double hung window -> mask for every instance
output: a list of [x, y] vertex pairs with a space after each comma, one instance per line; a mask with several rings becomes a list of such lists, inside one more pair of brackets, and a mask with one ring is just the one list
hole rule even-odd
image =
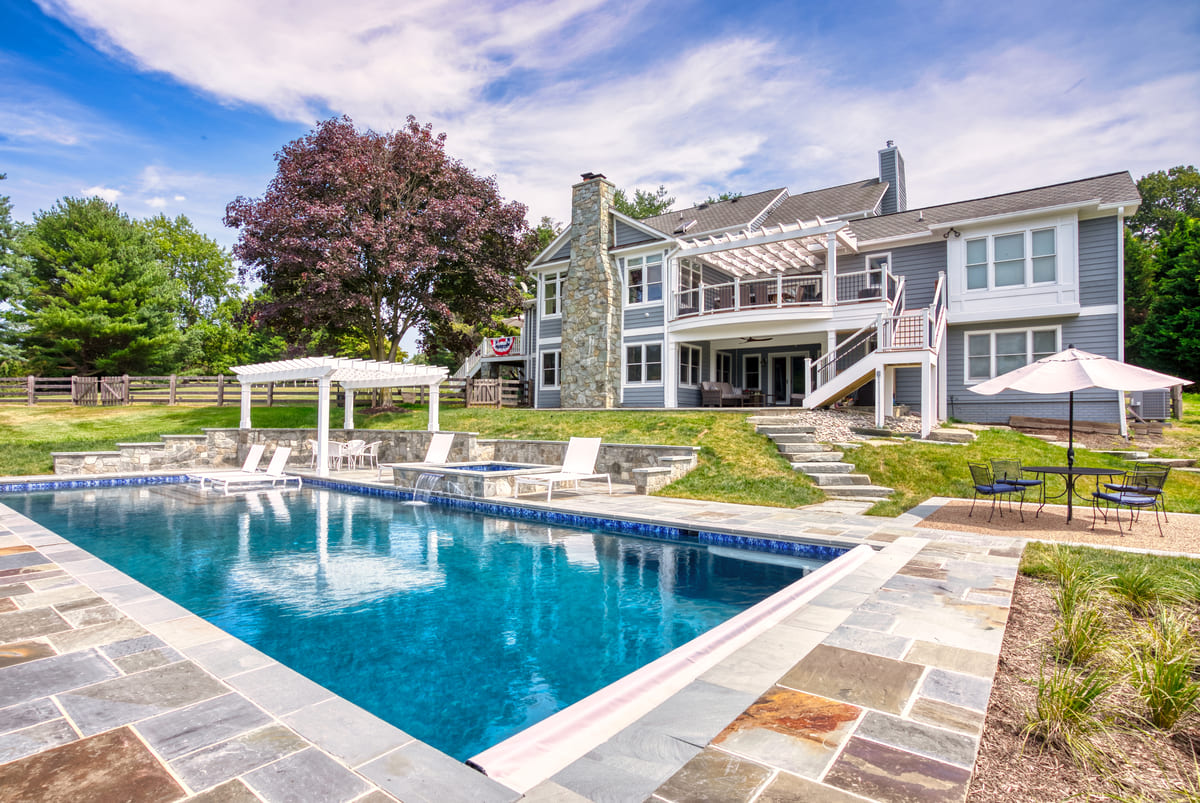
[[640, 344], [626, 346], [626, 384], [662, 383], [662, 344]]
[[562, 313], [562, 291], [564, 287], [566, 278], [566, 270], [558, 272], [545, 274], [543, 278], [543, 302], [542, 311], [544, 316], [556, 316]]
[[663, 255], [659, 254], [625, 258], [627, 289], [627, 304], [635, 304], [662, 301]]
[[1054, 353], [1058, 352], [1058, 329], [1011, 330], [966, 334], [966, 375], [969, 382], [983, 381], [1008, 372]]
[[996, 235], [966, 240], [966, 290], [1015, 287], [1049, 283], [1057, 280], [1057, 261], [1056, 230], [1052, 228]]
[[733, 384], [733, 355], [727, 352], [718, 352], [716, 356], [716, 381]]
[[542, 387], [547, 388], [554, 388], [559, 386], [560, 382], [561, 358], [561, 351], [557, 350], [545, 351], [541, 353]]
[[701, 383], [701, 348], [685, 345], [679, 345], [680, 385], [697, 386]]

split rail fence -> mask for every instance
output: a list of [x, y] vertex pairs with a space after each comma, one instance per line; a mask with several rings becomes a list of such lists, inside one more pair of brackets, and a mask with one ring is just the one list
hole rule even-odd
[[[123, 376], [104, 377], [89, 376], [0, 378], [0, 404], [69, 404], [77, 406], [122, 406], [134, 404], [190, 404], [223, 406], [240, 404], [241, 387], [234, 376]], [[530, 406], [528, 382], [506, 379], [451, 378], [442, 382], [439, 401], [442, 405], [476, 407], [517, 407]], [[296, 381], [252, 385], [251, 404], [271, 406], [278, 404], [316, 404], [318, 387], [316, 381]], [[408, 403], [427, 404], [429, 396], [429, 387], [401, 388], [393, 389], [393, 398]], [[359, 391], [355, 397], [355, 406], [371, 406], [375, 394]], [[344, 397], [335, 383], [339, 404]]]

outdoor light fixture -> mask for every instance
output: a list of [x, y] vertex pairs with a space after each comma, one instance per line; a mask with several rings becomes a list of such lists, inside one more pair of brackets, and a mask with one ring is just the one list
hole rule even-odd
[[952, 226], [943, 236], [944, 239], [948, 239], [952, 233], [956, 238], [959, 238], [963, 235], [954, 228]]

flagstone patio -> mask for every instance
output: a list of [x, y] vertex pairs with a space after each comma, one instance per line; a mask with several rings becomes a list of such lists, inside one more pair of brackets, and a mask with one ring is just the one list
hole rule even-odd
[[[875, 555], [800, 611], [743, 647], [660, 706], [527, 792], [528, 800], [881, 800], [962, 800], [967, 792], [1023, 541], [912, 527], [913, 517], [894, 519], [639, 496], [626, 489], [613, 496], [589, 491], [558, 493], [550, 505], [525, 496], [518, 505], [777, 539], [873, 545]], [[520, 795], [375, 718], [177, 606], [55, 534], [0, 505], [0, 800], [135, 799], [139, 800], [516, 800]]]

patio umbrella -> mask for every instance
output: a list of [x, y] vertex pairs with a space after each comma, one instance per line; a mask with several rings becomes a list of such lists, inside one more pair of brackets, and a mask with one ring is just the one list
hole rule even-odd
[[[1068, 467], [1074, 467], [1073, 433], [1074, 413], [1074, 391], [1092, 388], [1100, 388], [1124, 391], [1142, 391], [1191, 384], [1188, 380], [1164, 374], [1070, 347], [1066, 350], [1039, 360], [969, 388], [972, 392], [984, 395], [994, 395], [1008, 389], [1038, 394], [1052, 394], [1067, 393], [1069, 398], [1068, 443]], [[1068, 522], [1071, 514], [1071, 495], [1068, 491]]]

